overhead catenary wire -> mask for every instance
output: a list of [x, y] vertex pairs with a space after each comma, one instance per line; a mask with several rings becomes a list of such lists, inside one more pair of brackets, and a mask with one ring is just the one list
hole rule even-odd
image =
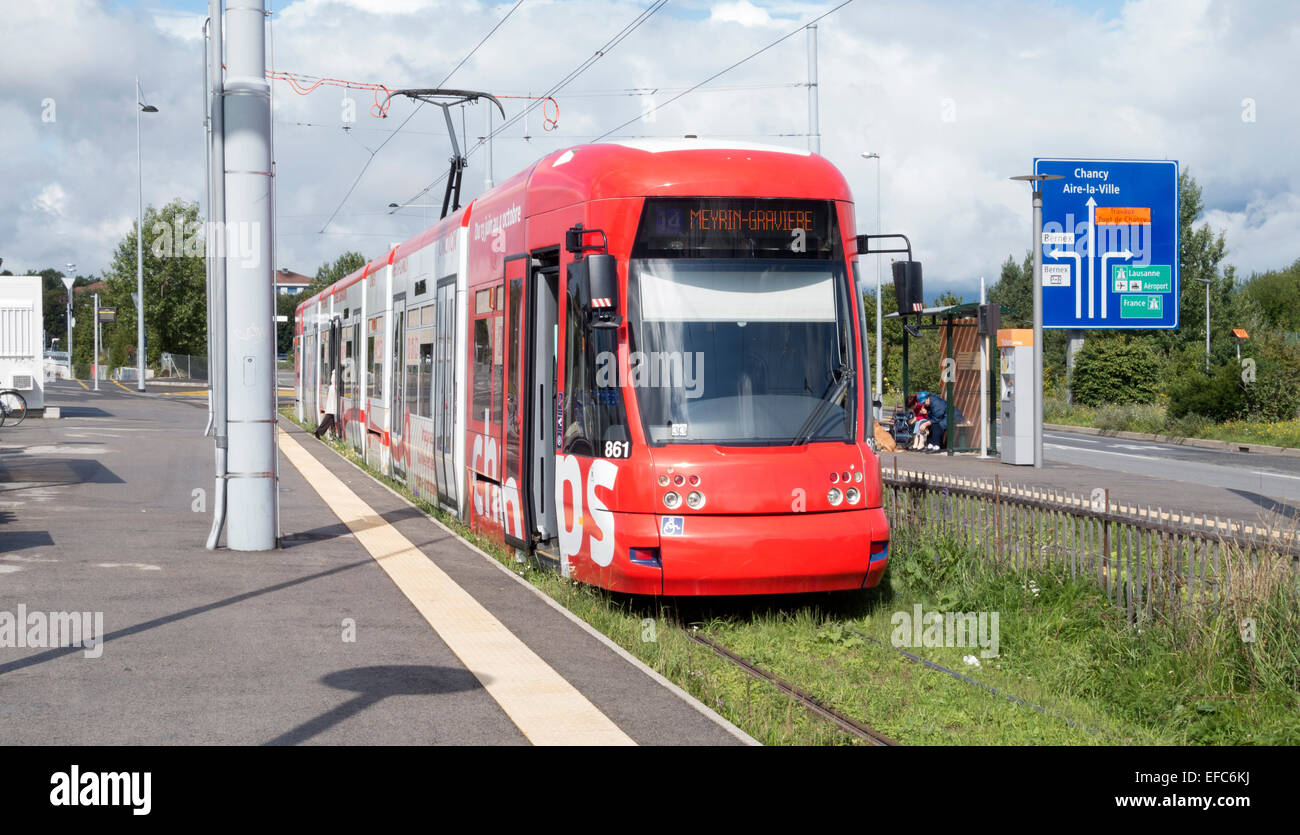
[[[615, 48], [666, 4], [668, 0], [656, 0], [650, 6], [643, 10], [630, 22], [578, 66], [545, 92], [539, 95], [536, 100], [481, 139], [465, 155], [470, 156], [489, 141], [523, 119], [547, 99], [552, 97], [579, 77], [598, 61]], [[449, 175], [445, 172], [407, 200], [403, 201], [403, 205], [415, 202], [444, 180]]]
[[597, 140], [603, 139], [661, 109], [696, 90], [787, 40], [795, 35], [850, 4], [854, 0], [845, 0], [838, 5], [794, 29], [763, 47], [674, 96], [666, 101], [658, 104], [602, 134]]
[[[419, 102], [396, 129], [371, 153], [338, 205], [320, 230], [323, 234], [355, 190], [376, 156], [411, 120], [423, 108], [424, 102]], [[514, 13], [524, 1], [518, 0], [489, 31], [436, 86], [441, 88]]]

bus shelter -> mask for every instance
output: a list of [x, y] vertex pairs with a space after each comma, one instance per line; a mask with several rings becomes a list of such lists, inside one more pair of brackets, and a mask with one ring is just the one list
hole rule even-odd
[[[996, 452], [997, 378], [993, 370], [996, 360], [992, 336], [979, 334], [978, 317], [979, 303], [973, 302], [945, 306], [925, 308], [918, 313], [905, 314], [909, 323], [903, 332], [902, 355], [902, 389], [905, 398], [910, 392], [910, 342], [913, 337], [909, 329], [938, 331], [940, 342], [940, 387], [937, 393], [949, 404], [950, 410], [947, 444], [947, 453], [980, 451], [980, 414], [984, 415], [987, 422], [986, 436], [989, 452]], [[984, 372], [986, 397], [985, 410], [981, 413], [980, 339], [984, 340], [988, 361]], [[885, 320], [905, 318], [896, 312], [883, 316]], [[919, 320], [914, 324], [910, 322], [914, 316]]]

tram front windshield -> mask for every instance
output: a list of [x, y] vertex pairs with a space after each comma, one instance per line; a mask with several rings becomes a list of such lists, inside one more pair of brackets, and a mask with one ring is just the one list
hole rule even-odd
[[780, 445], [854, 439], [856, 395], [850, 295], [835, 203], [829, 200], [699, 197], [646, 199], [628, 268], [629, 379], [650, 444]]

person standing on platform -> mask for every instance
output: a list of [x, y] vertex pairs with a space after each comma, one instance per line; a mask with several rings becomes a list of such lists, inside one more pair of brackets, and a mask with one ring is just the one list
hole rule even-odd
[[335, 375], [331, 374], [331, 379], [326, 398], [326, 415], [313, 434], [319, 440], [325, 432], [332, 430], [335, 440], [340, 437], [337, 424], [337, 417], [339, 401], [337, 385], [334, 379]]

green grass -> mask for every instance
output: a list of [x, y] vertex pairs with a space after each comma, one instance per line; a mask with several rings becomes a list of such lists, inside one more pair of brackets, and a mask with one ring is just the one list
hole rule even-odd
[[[1300, 618], [1292, 586], [1278, 582], [1258, 588], [1223, 611], [1185, 624], [1150, 619], [1134, 629], [1093, 584], [1050, 572], [1021, 573], [986, 565], [974, 551], [951, 541], [924, 541], [904, 530], [894, 532], [891, 567], [881, 588], [865, 592], [752, 598], [654, 599], [614, 594], [577, 583], [518, 560], [510, 550], [477, 535], [457, 519], [413, 496], [403, 485], [371, 473], [669, 679], [765, 744], [787, 745], [862, 744], [684, 636], [681, 629], [697, 629], [849, 715], [905, 744], [1300, 744]], [[916, 602], [931, 611], [999, 612], [999, 655], [969, 667], [962, 656], [980, 654], [976, 648], [908, 648], [912, 652], [1036, 706], [1040, 711], [909, 661], [890, 645], [895, 612], [911, 612]], [[1244, 612], [1259, 618], [1259, 641], [1243, 645], [1235, 626]], [[365, 468], [355, 452], [336, 443], [336, 451]]]
[[1044, 400], [1044, 422], [1049, 423], [1096, 428], [1108, 431], [1128, 431], [1166, 436], [1174, 438], [1198, 438], [1248, 444], [1261, 444], [1300, 449], [1300, 420], [1282, 421], [1270, 423], [1239, 420], [1217, 423], [1195, 416], [1178, 419], [1169, 418], [1163, 405], [1128, 404], [1124, 405], [1110, 404], [1094, 407], [1065, 404], [1064, 400], [1050, 397]]

